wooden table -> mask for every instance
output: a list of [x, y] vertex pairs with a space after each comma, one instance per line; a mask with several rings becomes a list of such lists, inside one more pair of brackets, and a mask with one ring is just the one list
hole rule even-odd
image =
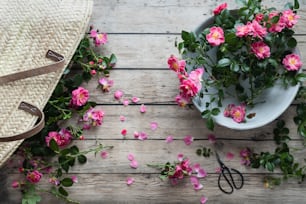
[[[224, 194], [218, 189], [217, 182], [218, 175], [214, 172], [218, 165], [214, 156], [207, 158], [197, 156], [195, 150], [202, 146], [213, 148], [207, 137], [211, 132], [205, 127], [205, 123], [196, 109], [181, 109], [172, 101], [177, 93], [178, 82], [176, 76], [167, 69], [167, 58], [172, 54], [178, 54], [174, 45], [175, 39], [180, 39], [181, 30], [190, 31], [211, 15], [212, 9], [224, 1], [214, 0], [152, 0], [148, 1], [134, 0], [103, 0], [95, 2], [92, 18], [90, 23], [101, 31], [109, 34], [109, 43], [102, 49], [106, 54], [115, 53], [119, 59], [117, 65], [109, 77], [115, 81], [110, 93], [104, 94], [96, 88], [96, 80], [84, 85], [91, 93], [90, 100], [99, 102], [99, 108], [104, 109], [105, 115], [103, 126], [85, 134], [86, 141], [75, 141], [82, 150], [95, 144], [96, 139], [106, 145], [114, 145], [107, 159], [102, 159], [90, 154], [86, 165], [76, 165], [69, 174], [78, 176], [78, 184], [69, 189], [72, 198], [84, 203], [200, 203], [200, 196], [205, 195], [211, 203], [305, 203], [306, 197], [305, 190], [306, 184], [297, 184], [296, 180], [291, 180], [280, 186], [276, 186], [273, 190], [264, 188], [263, 180], [265, 176], [272, 175], [278, 176], [280, 172], [270, 173], [263, 169], [250, 169], [240, 164], [239, 151], [246, 146], [254, 148], [258, 151], [273, 151], [275, 147], [272, 132], [276, 122], [272, 123], [260, 128], [247, 131], [237, 131], [217, 126], [214, 133], [218, 142], [223, 144], [221, 156], [229, 166], [234, 167], [243, 172], [245, 179], [245, 187], [231, 195]], [[164, 163], [168, 161], [175, 161], [179, 153], [183, 153], [194, 163], [200, 163], [208, 173], [207, 177], [200, 182], [205, 186], [201, 191], [194, 191], [188, 179], [176, 186], [172, 186], [168, 183], [159, 179], [159, 171], [145, 165], [152, 163]], [[19, 191], [11, 188], [11, 182], [19, 176], [18, 172], [8, 172], [3, 167], [1, 174], [0, 203], [20, 203], [21, 196]], [[285, 120], [293, 138], [291, 145], [298, 148], [302, 146], [302, 139], [296, 134], [296, 127], [292, 119], [295, 113], [296, 105], [292, 104], [289, 108], [280, 118]], [[304, 0], [300, 2], [302, 8], [299, 14], [302, 18], [296, 30], [304, 64], [306, 64], [305, 34], [306, 2]], [[127, 99], [136, 95], [147, 108], [147, 113], [139, 113], [140, 105], [130, 105], [126, 107], [114, 100], [113, 94], [116, 89], [123, 90]], [[140, 166], [136, 169], [130, 168], [127, 157], [128, 153], [133, 153]], [[148, 140], [144, 141], [135, 140], [133, 135], [134, 131], [142, 131], [148, 133]], [[189, 146], [184, 145], [183, 138], [187, 135], [194, 136], [194, 142]], [[58, 203], [57, 199], [46, 194], [42, 203]], [[280, 1], [272, 0], [263, 2], [267, 5], [274, 5], [280, 8]], [[130, 186], [126, 185], [126, 177], [133, 177], [136, 182]], [[175, 140], [169, 144], [165, 143], [165, 137], [172, 134]], [[296, 157], [301, 163], [306, 151], [299, 151]], [[231, 152], [235, 155], [232, 160], [226, 161], [225, 156], [226, 152]], [[158, 122], [158, 129], [153, 131], [150, 127], [150, 122]], [[227, 0], [230, 9], [237, 7], [234, 0]], [[120, 133], [123, 128], [128, 132], [125, 140]], [[126, 116], [126, 122], [119, 122], [120, 115]], [[262, 139], [254, 142], [254, 137]]]

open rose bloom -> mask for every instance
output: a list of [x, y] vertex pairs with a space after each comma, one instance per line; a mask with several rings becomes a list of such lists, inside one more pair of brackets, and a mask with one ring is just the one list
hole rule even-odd
[[[179, 82], [179, 94], [174, 98], [178, 105], [184, 107], [193, 102], [202, 113], [202, 117], [209, 121], [223, 111], [225, 119], [230, 118], [236, 123], [243, 124], [257, 117], [256, 113], [248, 118], [248, 111], [266, 99], [260, 97], [265, 95], [266, 91], [281, 83], [282, 89], [281, 94], [286, 93], [288, 87], [297, 87], [304, 80], [299, 73], [302, 67], [302, 61], [297, 51], [297, 41], [294, 35], [294, 29], [300, 17], [297, 13], [298, 6], [289, 4], [282, 10], [271, 9], [261, 5], [261, 1], [246, 0], [242, 7], [236, 10], [228, 10], [226, 2], [220, 4], [213, 11], [212, 17], [205, 21], [193, 32], [182, 31], [182, 41], [177, 44], [181, 57], [170, 55], [168, 62], [169, 68], [177, 74]], [[298, 88], [294, 88], [295, 93]]]

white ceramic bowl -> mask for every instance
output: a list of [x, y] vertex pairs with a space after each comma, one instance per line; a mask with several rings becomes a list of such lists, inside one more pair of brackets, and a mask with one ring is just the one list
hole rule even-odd
[[[218, 115], [213, 117], [216, 123], [223, 126], [233, 129], [242, 130], [246, 130], [261, 127], [271, 122], [279, 117], [290, 105], [294, 99], [299, 89], [300, 85], [292, 86], [285, 88], [280, 84], [276, 84], [275, 86], [264, 91], [264, 92], [256, 101], [261, 103], [256, 104], [254, 108], [247, 107], [247, 114], [252, 113], [256, 113], [255, 117], [251, 119], [246, 118], [246, 122], [242, 123], [237, 123], [231, 118], [223, 116], [223, 112], [226, 106], [232, 103], [237, 105], [241, 103], [236, 99], [230, 96], [226, 96], [222, 103], [224, 107], [220, 107], [221, 113]], [[199, 111], [202, 112], [206, 109], [205, 106], [206, 102], [210, 102], [208, 96], [204, 96], [204, 98], [195, 97], [193, 100], [194, 104]], [[205, 28], [212, 24], [214, 20], [212, 16], [211, 18], [201, 24], [195, 31], [197, 35]], [[301, 56], [299, 50], [297, 49], [294, 51]], [[215, 102], [210, 108], [217, 107]]]

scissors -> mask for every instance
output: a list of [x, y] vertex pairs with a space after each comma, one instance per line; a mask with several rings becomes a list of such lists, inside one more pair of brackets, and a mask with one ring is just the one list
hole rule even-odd
[[[221, 171], [218, 178], [218, 186], [221, 191], [227, 194], [232, 194], [235, 188], [236, 190], [240, 189], [243, 187], [244, 181], [243, 175], [237, 170], [235, 169], [229, 168], [222, 162], [218, 153], [216, 151], [216, 157], [221, 169], [220, 169]], [[229, 190], [225, 189], [221, 184], [221, 178], [223, 177], [225, 179], [229, 187]], [[234, 179], [233, 174], [238, 174], [234, 176], [237, 178], [237, 180]]]

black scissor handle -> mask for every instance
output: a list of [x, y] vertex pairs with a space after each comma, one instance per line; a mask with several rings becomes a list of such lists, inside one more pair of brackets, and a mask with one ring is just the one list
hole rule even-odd
[[[242, 188], [244, 184], [244, 180], [243, 176], [238, 170], [234, 169], [230, 169], [226, 167], [223, 167], [221, 173], [219, 175], [218, 182], [218, 186], [221, 191], [227, 194], [232, 194], [234, 190], [234, 188], [236, 189], [240, 189]], [[223, 177], [226, 181], [230, 189], [229, 191], [226, 190], [222, 187], [221, 182], [221, 177]], [[240, 185], [238, 187], [232, 175], [232, 173], [234, 173], [238, 175], [240, 177], [241, 181]]]

